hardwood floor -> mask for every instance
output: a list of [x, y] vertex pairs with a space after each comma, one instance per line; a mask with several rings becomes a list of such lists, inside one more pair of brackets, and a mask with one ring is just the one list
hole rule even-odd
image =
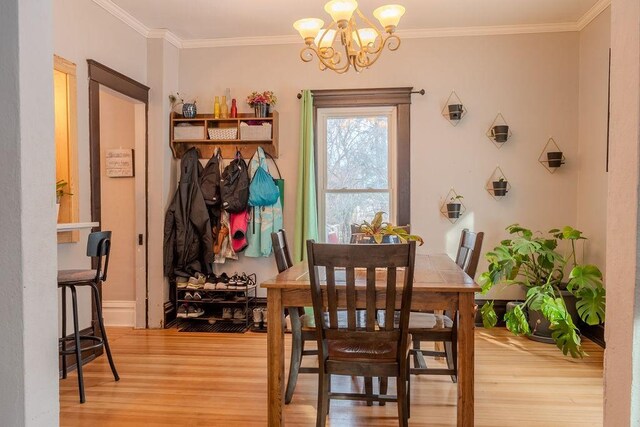
[[[60, 425], [66, 426], [266, 426], [266, 334], [236, 334], [181, 333], [174, 330], [138, 330], [109, 328], [110, 342], [121, 380], [114, 383], [105, 355], [85, 366], [86, 404], [78, 403], [76, 372], [60, 382]], [[585, 339], [585, 349], [590, 356], [580, 361], [565, 357], [555, 347], [512, 336], [504, 329], [487, 330], [479, 328], [476, 332], [475, 396], [476, 402], [475, 426], [602, 426], [602, 349]], [[456, 406], [456, 389], [447, 376], [412, 376], [410, 426], [455, 426]], [[364, 403], [333, 401], [328, 422], [330, 426], [397, 426], [396, 404], [368, 407]], [[314, 375], [301, 373], [292, 403], [285, 408], [286, 423], [291, 426], [310, 426], [315, 424], [316, 380]], [[338, 376], [333, 382], [335, 389], [362, 389], [362, 380]], [[288, 353], [291, 338], [287, 334], [286, 347]]]

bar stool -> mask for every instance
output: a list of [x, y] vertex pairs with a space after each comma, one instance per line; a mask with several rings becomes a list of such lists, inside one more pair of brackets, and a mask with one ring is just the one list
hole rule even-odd
[[[85, 397], [82, 366], [82, 352], [98, 348], [104, 347], [115, 381], [119, 381], [119, 376], [116, 370], [112, 357], [103, 320], [101, 302], [97, 285], [106, 280], [110, 250], [111, 231], [90, 232], [87, 245], [87, 256], [97, 258], [97, 268], [92, 270], [58, 270], [58, 288], [61, 288], [62, 296], [62, 336], [59, 340], [60, 347], [59, 354], [62, 358], [62, 378], [67, 379], [67, 355], [75, 355], [78, 374], [78, 380], [80, 403], [85, 403]], [[78, 324], [78, 308], [76, 286], [90, 286], [92, 295], [95, 303], [101, 336], [80, 336]], [[66, 288], [71, 289], [73, 309], [74, 334], [70, 337], [66, 336]], [[67, 341], [74, 341], [75, 349], [67, 350]], [[81, 341], [89, 341], [94, 344], [82, 348]]]

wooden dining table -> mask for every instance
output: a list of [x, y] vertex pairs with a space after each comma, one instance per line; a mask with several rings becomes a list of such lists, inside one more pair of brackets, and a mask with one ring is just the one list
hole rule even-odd
[[[415, 311], [425, 311], [451, 309], [459, 311], [458, 341], [457, 426], [474, 426], [474, 342], [475, 292], [480, 291], [480, 287], [459, 267], [446, 254], [416, 255], [411, 309]], [[268, 358], [268, 425], [272, 427], [284, 425], [283, 407], [284, 401], [284, 367], [285, 363], [284, 340], [284, 307], [312, 306], [312, 302], [307, 263], [301, 262], [260, 285], [267, 290]], [[381, 280], [380, 286], [384, 286], [385, 281]], [[400, 273], [397, 280], [402, 281]]]

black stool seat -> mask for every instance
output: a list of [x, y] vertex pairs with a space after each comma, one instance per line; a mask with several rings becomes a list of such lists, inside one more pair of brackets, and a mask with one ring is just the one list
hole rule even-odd
[[[110, 249], [111, 231], [94, 232], [89, 235], [87, 246], [87, 256], [97, 258], [96, 269], [84, 269], [62, 270], [58, 271], [58, 286], [62, 292], [62, 336], [59, 340], [59, 354], [62, 358], [62, 379], [67, 377], [67, 355], [75, 355], [78, 374], [78, 379], [80, 402], [85, 403], [85, 397], [82, 366], [82, 352], [98, 348], [104, 348], [115, 380], [119, 381], [119, 377], [113, 361], [102, 316], [102, 308], [98, 286], [106, 279]], [[90, 286], [97, 314], [101, 337], [96, 335], [84, 336], [80, 335], [78, 323], [77, 291], [75, 287]], [[74, 332], [73, 336], [66, 337], [66, 289], [70, 289], [72, 296]], [[67, 342], [74, 342], [74, 348], [67, 350]], [[89, 341], [93, 343], [83, 347], [82, 341]]]

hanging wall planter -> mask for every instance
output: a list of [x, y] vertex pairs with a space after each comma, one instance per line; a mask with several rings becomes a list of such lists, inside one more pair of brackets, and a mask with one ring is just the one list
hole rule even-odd
[[453, 126], [457, 126], [464, 116], [466, 115], [467, 111], [463, 103], [454, 90], [452, 91], [447, 100], [445, 105], [442, 110], [441, 113]]
[[466, 210], [466, 208], [462, 201], [464, 196], [458, 194], [453, 188], [451, 188], [440, 208], [440, 211], [444, 217], [448, 219], [452, 223], [457, 222], [459, 218], [463, 215]]
[[542, 152], [539, 157], [538, 161], [552, 174], [565, 163], [566, 159], [562, 151], [558, 145], [553, 138], [549, 138], [549, 139]]
[[509, 140], [512, 136], [512, 132], [509, 126], [501, 113], [498, 114], [489, 128], [486, 133], [486, 135], [489, 139], [498, 149], [502, 148], [503, 144]]
[[507, 195], [511, 189], [511, 185], [508, 180], [499, 166], [494, 170], [494, 171], [487, 182], [486, 189], [489, 194], [497, 200], [497, 198], [501, 198]]

